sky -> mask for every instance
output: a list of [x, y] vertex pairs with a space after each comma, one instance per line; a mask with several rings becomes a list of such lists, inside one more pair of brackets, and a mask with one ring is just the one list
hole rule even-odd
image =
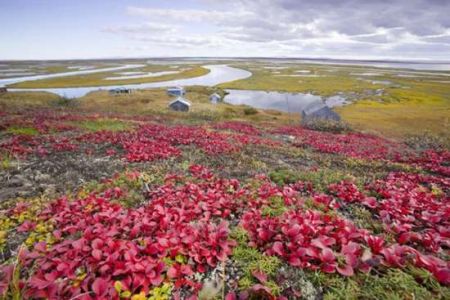
[[178, 57], [294, 57], [317, 58], [420, 60], [450, 60], [450, 0], [199, 0], [16, 0], [0, 0], [0, 60], [17, 59], [78, 59], [101, 58]]

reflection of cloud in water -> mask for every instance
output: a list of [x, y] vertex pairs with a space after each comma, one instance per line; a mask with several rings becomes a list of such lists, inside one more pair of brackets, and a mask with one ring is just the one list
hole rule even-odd
[[123, 80], [132, 79], [143, 78], [156, 77], [165, 75], [176, 74], [180, 73], [180, 71], [163, 71], [159, 72], [152, 72], [141, 74], [129, 75], [121, 76], [109, 77], [103, 79], [105, 80]]
[[373, 72], [366, 72], [364, 73], [350, 73], [350, 75], [361, 76], [383, 76], [383, 73]]
[[[231, 104], [239, 105], [243, 104], [262, 109], [271, 109], [289, 112], [301, 113], [303, 109], [310, 105], [314, 105], [315, 103], [324, 105], [323, 98], [315, 95], [302, 93], [291, 93], [269, 92], [263, 91], [241, 90], [226, 90], [230, 93], [224, 97], [224, 101]], [[327, 98], [326, 103], [329, 107], [341, 105], [345, 103], [345, 98], [338, 96], [335, 96]]]

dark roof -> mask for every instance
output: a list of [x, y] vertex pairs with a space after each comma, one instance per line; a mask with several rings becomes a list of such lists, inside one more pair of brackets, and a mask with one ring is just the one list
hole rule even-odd
[[173, 104], [178, 102], [188, 106], [191, 106], [191, 103], [184, 98], [180, 97], [177, 97], [177, 98], [169, 103], [169, 107], [170, 106]]
[[324, 103], [323, 103], [317, 102], [319, 103], [314, 103], [306, 107], [302, 112], [302, 119], [303, 121], [307, 121], [313, 119], [318, 119], [331, 120], [340, 121], [340, 116]]

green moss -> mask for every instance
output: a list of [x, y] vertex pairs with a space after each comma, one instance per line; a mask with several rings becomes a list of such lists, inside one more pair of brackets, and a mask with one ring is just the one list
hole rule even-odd
[[296, 182], [298, 177], [294, 171], [287, 169], [280, 169], [269, 173], [269, 178], [275, 183], [279, 185], [283, 185], [292, 183]]
[[344, 277], [334, 274], [327, 274], [320, 272], [308, 272], [307, 277], [316, 285], [324, 287], [324, 299], [390, 299], [444, 299], [446, 292], [441, 290], [438, 294], [427, 289], [427, 287], [418, 283], [414, 277], [406, 272], [399, 269], [388, 269], [385, 274], [373, 275], [375, 274], [358, 274], [352, 277]]
[[92, 120], [84, 121], [75, 124], [84, 129], [90, 131], [100, 131], [104, 130], [109, 131], [122, 131], [130, 129], [130, 125], [122, 121], [111, 119], [100, 119], [96, 120]]
[[270, 200], [270, 204], [268, 205], [264, 205], [261, 210], [263, 216], [267, 216], [274, 217], [282, 215], [282, 214], [288, 210], [288, 209], [285, 205], [284, 201], [282, 197], [272, 197], [268, 200]]
[[239, 226], [237, 226], [231, 231], [230, 236], [232, 239], [236, 240], [239, 245], [245, 245], [248, 243], [249, 239], [248, 234], [246, 230]]
[[380, 234], [385, 233], [385, 231], [381, 222], [377, 220], [372, 217], [372, 213], [368, 210], [362, 207], [354, 205], [346, 205], [351, 212], [351, 213], [354, 218], [353, 219], [354, 222], [358, 227], [368, 229], [372, 231], [372, 232], [376, 234]]
[[39, 134], [39, 131], [33, 127], [24, 127], [12, 126], [6, 129], [7, 134], [8, 133], [16, 135], [30, 135], [30, 136]]
[[[245, 245], [239, 244], [239, 246], [235, 247], [233, 251], [232, 259], [237, 263], [244, 273], [242, 277], [239, 282], [240, 288], [244, 290], [259, 282], [257, 280], [253, 275], [253, 272], [257, 271], [261, 272], [265, 274], [269, 277], [273, 277], [277, 274], [278, 270], [281, 265], [280, 259], [274, 256], [268, 256], [260, 252], [256, 249], [249, 247]], [[271, 283], [267, 285], [271, 290], [273, 294], [280, 294], [280, 287], [273, 281], [268, 280]]]
[[[288, 169], [279, 169], [268, 174], [271, 180], [279, 185], [282, 185], [294, 183], [298, 181], [311, 182], [316, 190], [325, 191], [329, 184], [339, 182], [343, 180], [350, 179], [354, 180], [354, 177], [341, 171], [323, 168], [317, 171], [306, 171], [296, 172], [292, 170]], [[362, 182], [357, 181], [355, 182], [358, 186], [362, 186]]]

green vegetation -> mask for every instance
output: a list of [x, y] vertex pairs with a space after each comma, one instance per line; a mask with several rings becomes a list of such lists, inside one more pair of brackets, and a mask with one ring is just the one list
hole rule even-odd
[[[307, 272], [307, 277], [315, 284], [325, 287], [324, 299], [330, 300], [335, 299], [384, 299], [388, 300], [395, 299], [436, 299], [435, 295], [418, 283], [412, 275], [404, 271], [397, 269], [388, 269], [383, 276], [368, 274], [359, 274], [353, 278], [347, 278], [335, 275], [327, 274], [320, 272]], [[449, 295], [449, 290], [442, 287], [440, 299], [446, 299]], [[435, 286], [435, 283], [430, 283], [431, 288]], [[423, 274], [427, 270], [420, 270]], [[438, 285], [436, 288], [439, 289]]]
[[103, 130], [112, 131], [122, 131], [130, 129], [130, 125], [122, 121], [111, 119], [95, 119], [97, 120], [92, 120], [84, 121], [77, 123], [74, 124], [77, 125], [81, 128], [85, 129], [89, 131], [99, 131]]
[[449, 115], [450, 117], [450, 101], [446, 101], [426, 102], [406, 101], [386, 103], [367, 100], [365, 101], [359, 101], [353, 104], [335, 109], [354, 129], [385, 135], [396, 138], [404, 137], [410, 135], [415, 135], [426, 131], [430, 131], [447, 139], [447, 144], [450, 143], [448, 134], [450, 130]]
[[39, 134], [39, 131], [36, 129], [32, 127], [25, 127], [11, 126], [5, 131], [8, 133], [18, 135], [35, 135]]
[[328, 185], [339, 182], [346, 179], [353, 179], [354, 177], [341, 171], [324, 168], [316, 171], [306, 171], [300, 172], [289, 169], [281, 168], [269, 173], [269, 176], [271, 180], [279, 185], [294, 183], [300, 181], [309, 182], [313, 185], [315, 189], [323, 191], [327, 188]]
[[[394, 138], [401, 138], [406, 136], [423, 132], [427, 130], [446, 139], [446, 144], [450, 146], [450, 139], [448, 133], [450, 129], [450, 85], [438, 80], [443, 78], [427, 72], [419, 77], [413, 78], [398, 77], [399, 70], [366, 67], [296, 64], [282, 65], [284, 69], [265, 69], [264, 64], [255, 62], [251, 64], [238, 64], [234, 66], [252, 71], [253, 75], [249, 78], [219, 85], [223, 88], [259, 90], [267, 90], [293, 92], [310, 93], [327, 97], [342, 93], [355, 103], [335, 109], [352, 128]], [[372, 76], [361, 76], [357, 75], [368, 71], [380, 74]], [[391, 82], [391, 85], [383, 85], [378, 82]], [[309, 71], [309, 73], [300, 73], [296, 71]], [[374, 80], [375, 84], [370, 81]]]
[[9, 93], [0, 94], [0, 110], [7, 111], [14, 111], [26, 109], [35, 109], [46, 108], [51, 107], [56, 105], [60, 98], [59, 96], [51, 93], [43, 92], [7, 92]]
[[[312, 65], [305, 65], [301, 64], [295, 65], [290, 64], [284, 69], [272, 70], [263, 68], [263, 65], [255, 64], [259, 68], [254, 68], [243, 65], [237, 64], [234, 66], [249, 70], [253, 75], [247, 79], [239, 80], [218, 85], [223, 88], [236, 89], [265, 90], [270, 90], [290, 92], [312, 93], [327, 96], [331, 96], [341, 92], [361, 92], [365, 89], [371, 89], [375, 87], [370, 83], [358, 80], [356, 78], [348, 76], [342, 76], [344, 72], [336, 72], [330, 73], [327, 69], [322, 66]], [[300, 74], [295, 72], [299, 70], [310, 70], [309, 74]]]
[[250, 107], [246, 107], [245, 109], [244, 107], [244, 114], [247, 115], [253, 115], [258, 113], [258, 111], [254, 108]]
[[239, 281], [239, 287], [244, 290], [249, 288], [259, 282], [255, 277], [255, 272], [259, 272], [266, 275], [269, 279], [265, 284], [269, 288], [271, 289], [272, 294], [277, 295], [281, 292], [280, 287], [273, 281], [269, 278], [277, 274], [281, 265], [281, 260], [274, 256], [268, 256], [258, 251], [257, 249], [246, 246], [248, 239], [246, 231], [238, 226], [232, 233], [231, 236], [237, 240], [239, 244], [236, 248], [233, 249], [232, 259], [242, 268], [243, 275]]

